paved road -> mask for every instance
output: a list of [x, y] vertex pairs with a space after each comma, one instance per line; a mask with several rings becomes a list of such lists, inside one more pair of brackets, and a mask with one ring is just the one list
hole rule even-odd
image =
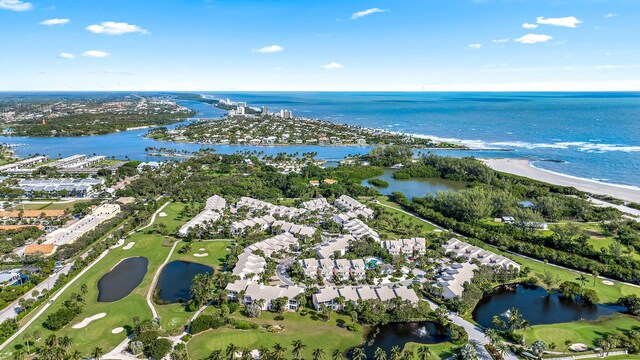
[[91, 263], [86, 267], [77, 275], [74, 277], [58, 291], [51, 298], [28, 322], [18, 329], [18, 331], [9, 338], [2, 344], [0, 346], [0, 350], [2, 350], [9, 344], [17, 338], [33, 323], [50, 307], [52, 303], [60, 297], [68, 288], [80, 278], [90, 269], [95, 265], [107, 255], [110, 249], [107, 249]]
[[19, 300], [23, 298], [26, 299], [33, 298], [33, 293], [36, 289], [41, 295], [45, 289], [48, 290], [52, 288], [59, 277], [63, 274], [68, 274], [72, 267], [73, 263], [70, 263], [65, 265], [56, 272], [51, 275], [46, 279], [32, 289], [16, 300], [4, 308], [0, 312], [0, 323], [12, 318], [16, 318], [20, 309], [19, 304]]
[[611, 207], [617, 209], [622, 212], [628, 217], [636, 221], [640, 221], [640, 210], [635, 209], [627, 206], [613, 204], [608, 202], [593, 198], [587, 199], [592, 203], [597, 206], [604, 207]]

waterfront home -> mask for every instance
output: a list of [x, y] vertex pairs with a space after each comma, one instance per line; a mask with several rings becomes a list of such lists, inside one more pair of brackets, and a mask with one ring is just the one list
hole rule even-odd
[[464, 290], [464, 284], [471, 281], [474, 275], [474, 270], [478, 268], [477, 265], [470, 263], [455, 263], [443, 270], [437, 280], [437, 281], [442, 287], [443, 291], [441, 295], [443, 298], [448, 299], [461, 296]]
[[0, 272], [0, 286], [4, 287], [9, 286], [15, 285], [21, 282], [21, 277], [20, 273], [12, 271], [2, 271], [4, 272]]
[[[397, 286], [393, 287], [385, 286], [371, 286], [366, 285], [362, 286], [326, 287], [318, 289], [318, 291], [312, 298], [315, 309], [319, 311], [322, 305], [329, 307], [337, 311], [342, 310], [344, 306], [347, 302], [356, 303], [360, 301], [374, 300], [389, 301], [397, 297], [401, 298], [415, 305], [419, 302], [419, 298], [413, 289], [402, 286]], [[342, 298], [342, 301], [338, 301], [338, 298]]]

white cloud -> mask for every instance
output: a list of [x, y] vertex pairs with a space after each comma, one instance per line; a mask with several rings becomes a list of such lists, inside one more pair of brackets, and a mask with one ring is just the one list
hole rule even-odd
[[495, 39], [491, 41], [494, 43], [506, 43], [511, 39], [507, 38], [503, 38], [501, 39]]
[[90, 50], [82, 53], [82, 56], [86, 57], [95, 58], [104, 58], [109, 56], [111, 55], [107, 52], [96, 50]]
[[66, 59], [72, 59], [76, 57], [73, 54], [64, 52], [61, 52], [58, 56], [59, 58]]
[[618, 15], [614, 13], [609, 13], [607, 14], [603, 17], [608, 18], [616, 17]]
[[25, 2], [21, 0], [0, 0], [0, 9], [3, 9], [15, 11], [26, 11], [30, 10], [34, 6], [29, 2]]
[[573, 16], [568, 16], [570, 17], [554, 18], [537, 17], [536, 20], [538, 24], [542, 24], [549, 25], [566, 27], [575, 28], [579, 24], [583, 22]]
[[336, 62], [332, 62], [321, 66], [322, 68], [330, 70], [340, 69], [344, 66]]
[[482, 44], [476, 43], [472, 44], [470, 44], [469, 43], [468, 48], [474, 49], [478, 49], [482, 47]]
[[534, 44], [539, 43], [546, 42], [552, 39], [552, 37], [548, 35], [540, 34], [528, 34], [516, 39], [513, 40], [524, 44]]
[[278, 45], [269, 45], [271, 46], [266, 46], [258, 49], [254, 49], [252, 50], [253, 52], [264, 53], [274, 53], [281, 52], [285, 49], [282, 46]]
[[526, 29], [534, 29], [538, 27], [538, 25], [537, 24], [525, 23], [521, 25], [523, 26], [522, 27]]
[[120, 22], [107, 21], [100, 24], [96, 24], [86, 27], [87, 30], [93, 33], [99, 34], [114, 35], [120, 35], [128, 33], [132, 33], [149, 34], [147, 30], [140, 27], [136, 25]]
[[42, 25], [46, 25], [50, 26], [55, 25], [63, 25], [68, 23], [71, 21], [68, 19], [55, 18], [51, 19], [45, 20], [39, 23]]
[[369, 9], [357, 12], [353, 14], [352, 13], [351, 19], [354, 20], [358, 19], [362, 17], [370, 15], [376, 13], [380, 13], [388, 11], [383, 9], [377, 8], [371, 8]]

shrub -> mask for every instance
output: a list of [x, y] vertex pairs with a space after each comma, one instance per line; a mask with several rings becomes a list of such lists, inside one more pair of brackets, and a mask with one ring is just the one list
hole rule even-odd
[[359, 332], [361, 329], [362, 328], [361, 325], [354, 323], [347, 325], [347, 329], [350, 331], [355, 332]]
[[224, 325], [224, 321], [221, 317], [217, 316], [209, 315], [201, 315], [192, 321], [190, 328], [190, 334], [196, 334], [203, 331], [214, 328], [217, 328]]
[[145, 347], [144, 353], [148, 358], [152, 358], [158, 360], [162, 359], [171, 351], [172, 347], [172, 343], [169, 339], [160, 338], [154, 340]]
[[129, 343], [129, 348], [132, 353], [132, 354], [136, 355], [141, 354], [144, 350], [144, 344], [140, 341], [133, 341]]
[[236, 320], [234, 323], [234, 328], [240, 330], [245, 330], [258, 329], [259, 325], [255, 323], [248, 321], [240, 320]]
[[457, 344], [468, 341], [468, 335], [463, 327], [460, 326], [455, 324], [449, 324], [450, 327], [451, 341]]
[[46, 329], [54, 331], [59, 330], [72, 321], [74, 317], [78, 314], [78, 312], [68, 308], [64, 307], [59, 309], [55, 312], [49, 315], [43, 324]]

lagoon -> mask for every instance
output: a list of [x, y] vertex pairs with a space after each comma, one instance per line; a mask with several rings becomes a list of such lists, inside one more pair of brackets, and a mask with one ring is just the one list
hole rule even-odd
[[375, 177], [374, 178], [386, 181], [390, 185], [386, 188], [382, 188], [374, 186], [368, 183], [369, 179], [362, 181], [360, 185], [369, 186], [374, 188], [384, 195], [391, 195], [392, 192], [401, 192], [410, 200], [414, 197], [423, 197], [427, 194], [431, 194], [435, 195], [439, 192], [460, 190], [465, 188], [464, 183], [448, 180], [436, 178], [412, 179], [402, 180], [394, 179], [393, 174], [397, 171], [393, 169], [385, 169], [383, 175]]
[[406, 344], [411, 342], [421, 344], [435, 344], [444, 342], [450, 340], [450, 335], [449, 331], [432, 322], [425, 321], [421, 322], [390, 323], [380, 326], [370, 334], [368, 339], [363, 348], [368, 359], [373, 359], [377, 348], [381, 348], [389, 354], [391, 350], [394, 346], [398, 346], [402, 349]]
[[101, 278], [97, 284], [99, 292], [98, 297], [98, 302], [111, 302], [120, 300], [129, 295], [142, 281], [147, 272], [148, 264], [148, 259], [145, 257], [132, 257], [123, 260]]
[[172, 261], [162, 268], [156, 287], [156, 302], [161, 303], [173, 303], [187, 301], [191, 298], [190, 289], [193, 279], [196, 275], [205, 273], [212, 274], [214, 269], [202, 264], [184, 261]]
[[510, 309], [517, 308], [523, 317], [532, 325], [562, 323], [580, 320], [595, 320], [602, 316], [612, 315], [625, 310], [621, 307], [604, 305], [586, 305], [579, 302], [561, 297], [557, 294], [550, 294], [541, 287], [525, 284], [503, 286], [496, 288], [492, 294], [485, 295], [479, 302], [472, 312], [473, 319], [480, 325], [484, 327], [493, 327], [492, 320], [494, 315], [499, 315], [503, 321], [507, 320]]

